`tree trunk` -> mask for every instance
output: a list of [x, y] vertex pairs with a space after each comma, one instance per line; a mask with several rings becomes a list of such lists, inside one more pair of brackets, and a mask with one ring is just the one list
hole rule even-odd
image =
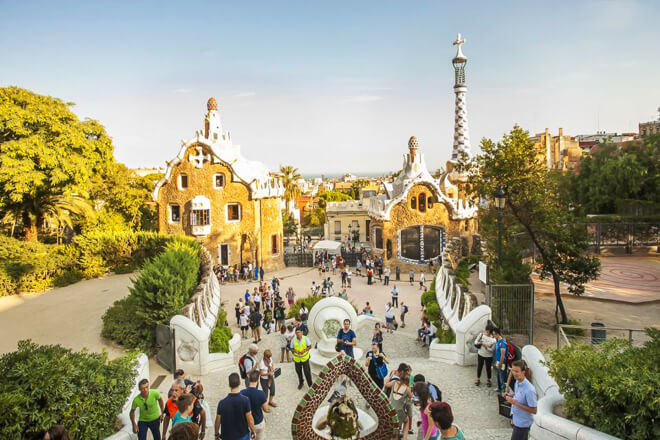
[[38, 241], [38, 233], [37, 224], [33, 223], [32, 219], [28, 213], [24, 212], [22, 215], [23, 225], [25, 234], [24, 241]]
[[[555, 316], [557, 323], [566, 324], [568, 323], [568, 319], [563, 303], [560, 292], [560, 281], [558, 276], [553, 272], [554, 291], [556, 300], [556, 307]], [[561, 317], [561, 323], [559, 320], [557, 313], [557, 309], [559, 310]]]

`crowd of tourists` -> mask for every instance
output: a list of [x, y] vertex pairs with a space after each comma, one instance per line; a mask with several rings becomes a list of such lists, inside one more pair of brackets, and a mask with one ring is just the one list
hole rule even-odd
[[259, 280], [263, 282], [265, 272], [263, 267], [259, 267], [249, 262], [244, 262], [238, 266], [237, 264], [231, 265], [216, 265], [213, 270], [216, 276], [221, 283], [224, 284], [228, 282], [249, 281], [254, 281]]

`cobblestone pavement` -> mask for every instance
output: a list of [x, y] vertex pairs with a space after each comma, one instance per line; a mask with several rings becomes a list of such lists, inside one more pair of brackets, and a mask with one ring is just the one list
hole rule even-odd
[[[508, 420], [498, 415], [496, 395], [485, 386], [477, 387], [473, 384], [476, 367], [462, 367], [429, 361], [428, 351], [415, 341], [414, 329], [406, 328], [405, 330], [385, 335], [384, 352], [394, 354], [390, 360], [390, 367], [395, 367], [403, 361], [413, 366], [413, 374], [422, 373], [442, 390], [444, 400], [451, 404], [455, 415], [455, 423], [462, 428], [467, 439], [509, 439], [511, 434]], [[282, 368], [282, 375], [277, 379], [275, 401], [279, 406], [266, 415], [267, 440], [290, 439], [290, 422], [295, 408], [304, 391], [297, 389], [297, 377], [295, 373], [293, 363], [280, 364], [279, 334], [264, 335], [259, 345], [261, 354], [267, 347], [273, 351], [276, 365]], [[205, 389], [206, 399], [211, 408], [211, 417], [215, 418], [215, 409], [218, 401], [228, 393], [227, 376], [233, 371], [238, 371], [237, 367], [224, 371], [217, 372], [202, 378]], [[364, 350], [369, 349], [371, 338], [371, 328], [361, 328], [357, 330], [358, 338], [358, 346]], [[354, 387], [348, 391], [360, 407], [365, 410], [365, 401], [357, 395], [358, 391]], [[252, 339], [244, 339], [239, 354], [245, 353]], [[206, 438], [212, 438], [212, 433], [207, 433]], [[417, 432], [409, 438], [416, 439]], [[418, 419], [417, 413], [414, 421]]]

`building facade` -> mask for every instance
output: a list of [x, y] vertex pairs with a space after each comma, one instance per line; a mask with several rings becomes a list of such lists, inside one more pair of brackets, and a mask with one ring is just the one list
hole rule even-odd
[[284, 266], [281, 210], [284, 191], [280, 178], [268, 170], [263, 164], [244, 158], [238, 145], [233, 145], [230, 133], [223, 131], [217, 103], [213, 97], [208, 100], [203, 130], [197, 132], [192, 140], [184, 141], [176, 157], [168, 162], [164, 177], [157, 183], [152, 196], [158, 207], [158, 226], [161, 233], [186, 235], [194, 237], [203, 244], [221, 265], [239, 265], [250, 262], [268, 270], [275, 270]]
[[392, 182], [383, 181], [384, 194], [363, 198], [359, 201], [329, 202], [326, 211], [326, 236], [330, 239], [351, 239], [357, 230], [358, 241], [382, 255], [386, 265], [399, 263], [414, 264], [427, 264], [429, 260], [437, 260], [450, 238], [460, 236], [470, 237], [477, 231], [477, 207], [471, 204], [465, 191], [468, 177], [455, 170], [459, 160], [470, 160], [470, 147], [467, 115], [465, 69], [467, 58], [462, 54], [461, 45], [465, 42], [459, 34], [455, 43], [458, 52], [452, 61], [455, 74], [454, 92], [456, 96], [454, 138], [452, 155], [446, 166], [446, 171], [437, 180], [429, 172], [415, 135], [408, 140], [408, 151], [403, 158], [403, 167]]
[[574, 137], [568, 135], [564, 135], [562, 128], [559, 128], [558, 136], [553, 136], [546, 127], [545, 132], [537, 134], [531, 139], [543, 154], [538, 160], [544, 163], [549, 170], [558, 170], [562, 171], [573, 170], [577, 167], [583, 154], [583, 150], [580, 145], [580, 142]]
[[[648, 122], [641, 122], [638, 124], [639, 134], [642, 137], [650, 136], [653, 135], [660, 134], [660, 116], [659, 116], [657, 120]], [[660, 106], [658, 109], [659, 115], [660, 113]]]

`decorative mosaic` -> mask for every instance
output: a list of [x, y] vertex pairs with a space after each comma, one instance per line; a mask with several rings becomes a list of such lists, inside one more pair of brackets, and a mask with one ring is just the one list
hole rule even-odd
[[375, 431], [361, 438], [365, 440], [390, 440], [398, 437], [399, 431], [399, 422], [396, 413], [385, 394], [377, 386], [369, 376], [366, 370], [362, 368], [356, 360], [347, 355], [340, 354], [325, 365], [319, 375], [303, 397], [295, 410], [291, 425], [293, 440], [324, 440], [322, 436], [316, 433], [313, 428], [313, 418], [316, 411], [324, 402], [339, 376], [343, 374], [349, 377], [375, 412], [378, 424]]

